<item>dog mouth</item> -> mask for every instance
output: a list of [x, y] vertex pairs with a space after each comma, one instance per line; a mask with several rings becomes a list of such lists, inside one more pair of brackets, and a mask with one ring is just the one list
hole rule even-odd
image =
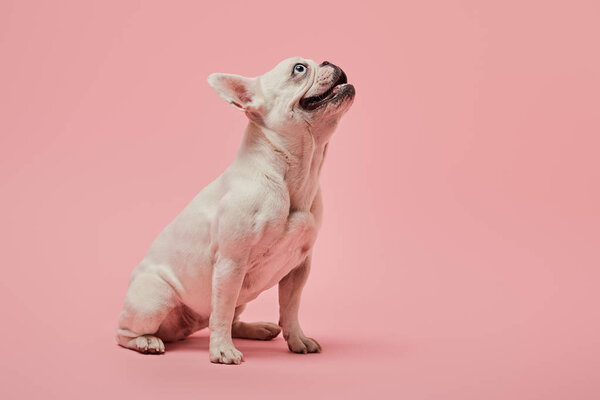
[[303, 98], [298, 102], [303, 109], [311, 111], [316, 109], [333, 100], [345, 98], [347, 96], [354, 96], [354, 89], [353, 85], [347, 83], [347, 77], [343, 70], [337, 67], [337, 77], [329, 89], [318, 95], [307, 98]]

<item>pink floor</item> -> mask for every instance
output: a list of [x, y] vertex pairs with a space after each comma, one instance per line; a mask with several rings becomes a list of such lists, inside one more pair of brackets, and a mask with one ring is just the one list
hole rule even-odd
[[[152, 2], [148, 1], [0, 1], [0, 338], [0, 399], [291, 399], [600, 400], [600, 161], [599, 2], [589, 1], [300, 1]], [[356, 101], [331, 141], [322, 175], [325, 215], [301, 309], [304, 330], [323, 344], [322, 355], [289, 354], [282, 337], [270, 342], [235, 341], [247, 360], [242, 366], [213, 365], [208, 360], [207, 331], [168, 347], [164, 356], [144, 356], [116, 346], [113, 337], [129, 274], [158, 233], [202, 187], [221, 173], [235, 155], [246, 118], [221, 100], [205, 81], [212, 71], [259, 75], [293, 54], [341, 65], [356, 88]], [[247, 308], [243, 319], [277, 321], [276, 291], [268, 291]]]

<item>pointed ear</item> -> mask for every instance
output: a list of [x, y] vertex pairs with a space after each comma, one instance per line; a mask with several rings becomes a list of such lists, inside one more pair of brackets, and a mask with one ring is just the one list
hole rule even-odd
[[258, 103], [257, 82], [256, 78], [247, 78], [239, 75], [219, 73], [213, 73], [208, 78], [208, 82], [216, 91], [221, 97], [237, 108], [244, 111], [252, 111], [256, 107]]

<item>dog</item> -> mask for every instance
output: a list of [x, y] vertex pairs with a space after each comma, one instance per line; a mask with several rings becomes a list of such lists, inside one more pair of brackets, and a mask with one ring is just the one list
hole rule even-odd
[[[282, 331], [289, 349], [295, 353], [317, 353], [322, 349], [316, 340], [305, 335], [298, 320], [301, 292], [309, 274], [313, 246], [321, 223], [322, 211], [319, 177], [329, 141], [341, 117], [353, 103], [355, 90], [340, 67], [326, 61], [319, 64], [311, 60], [295, 57], [283, 61], [262, 76], [250, 78], [232, 74], [215, 73], [208, 76], [208, 82], [220, 96], [249, 117], [240, 148], [232, 164], [214, 181], [206, 186], [176, 218], [160, 233], [139, 265], [133, 270], [118, 323], [116, 339], [119, 345], [143, 353], [158, 354], [166, 352], [164, 343], [182, 339], [196, 331], [208, 327], [210, 332], [209, 357], [212, 363], [241, 364], [244, 355], [234, 347], [232, 338], [271, 340]], [[249, 323], [238, 320], [245, 305], [275, 284], [279, 285], [280, 324], [261, 322]]]

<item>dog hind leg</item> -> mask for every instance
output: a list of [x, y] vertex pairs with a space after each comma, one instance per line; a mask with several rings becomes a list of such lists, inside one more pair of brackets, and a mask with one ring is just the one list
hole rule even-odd
[[234, 319], [232, 326], [232, 337], [237, 338], [260, 340], [270, 340], [278, 336], [281, 330], [281, 329], [277, 324], [266, 322], [258, 322], [250, 323], [239, 321], [239, 316], [245, 307], [246, 304], [236, 307]]
[[187, 306], [183, 304], [180, 304], [172, 309], [161, 324], [156, 335], [166, 342], [172, 342], [185, 339], [186, 337], [195, 332], [208, 326], [208, 317], [202, 317]]
[[176, 295], [171, 286], [157, 275], [150, 273], [141, 273], [132, 280], [126, 295], [122, 312], [120, 313], [116, 340], [119, 345], [142, 353], [153, 354], [165, 353], [164, 343], [157, 333], [162, 322], [177, 303]]

